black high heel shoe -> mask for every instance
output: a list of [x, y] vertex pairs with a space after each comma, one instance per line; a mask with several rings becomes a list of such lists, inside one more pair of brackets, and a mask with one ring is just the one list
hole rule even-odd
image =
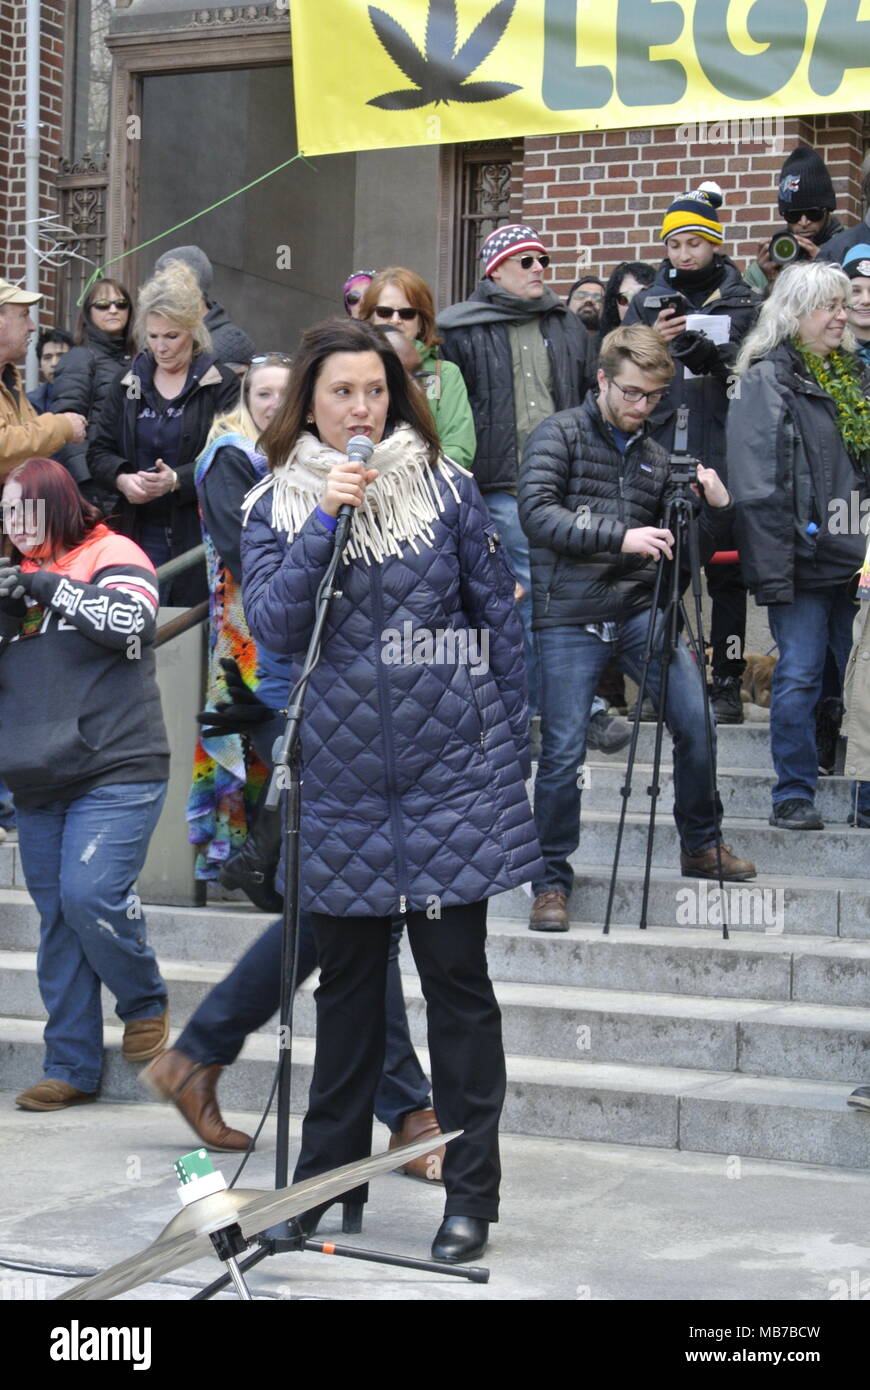
[[455, 1215], [444, 1218], [433, 1242], [431, 1253], [433, 1260], [449, 1263], [463, 1263], [477, 1258], [483, 1254], [487, 1247], [489, 1222], [479, 1218]]
[[[313, 1237], [322, 1218], [335, 1202], [330, 1202], [302, 1213], [288, 1222], [288, 1227], [293, 1235], [298, 1235], [301, 1240]], [[363, 1228], [363, 1219], [364, 1201], [354, 1200], [341, 1200], [342, 1212], [342, 1234], [359, 1234]]]

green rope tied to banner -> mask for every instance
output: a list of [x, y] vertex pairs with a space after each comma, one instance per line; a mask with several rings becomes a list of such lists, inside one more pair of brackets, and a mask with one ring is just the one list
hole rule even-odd
[[94, 270], [76, 302], [76, 306], [80, 307], [91, 286], [103, 276], [107, 268], [133, 254], [161, 240], [228, 202], [301, 159], [316, 173], [316, 168], [300, 150], [296, 155], [256, 178], [249, 183], [155, 236], [112, 258]]

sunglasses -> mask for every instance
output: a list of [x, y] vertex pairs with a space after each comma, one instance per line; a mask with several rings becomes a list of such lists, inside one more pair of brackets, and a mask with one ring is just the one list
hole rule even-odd
[[90, 308], [102, 311], [107, 311], [113, 308], [120, 310], [124, 310], [130, 307], [128, 299], [109, 299], [107, 300], [94, 300], [91, 304]]
[[282, 363], [291, 364], [293, 359], [284, 353], [275, 351], [257, 355], [250, 359], [250, 366], [259, 365], [271, 359], [279, 359]]
[[518, 258], [520, 266], [524, 270], [529, 270], [537, 261], [543, 269], [549, 268], [550, 260], [550, 256], [545, 254], [537, 256], [527, 254]]
[[349, 291], [344, 297], [344, 302], [346, 306], [354, 305], [360, 302], [363, 297], [363, 292], [357, 291]]
[[616, 295], [617, 304], [622, 307], [626, 307], [630, 303], [637, 291], [635, 290], [630, 293], [620, 292]]
[[820, 221], [824, 220], [825, 214], [825, 210], [820, 208], [807, 208], [803, 209], [790, 209], [783, 214], [786, 223], [794, 223], [805, 217], [808, 221]]
[[375, 315], [382, 320], [389, 320], [397, 314], [402, 321], [409, 322], [418, 315], [418, 311], [411, 307], [397, 308], [381, 305], [377, 305], [374, 310]]

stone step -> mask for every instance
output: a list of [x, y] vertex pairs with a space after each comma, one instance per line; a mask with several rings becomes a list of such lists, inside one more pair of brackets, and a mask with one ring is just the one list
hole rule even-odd
[[[849, 1085], [780, 1078], [723, 1075], [714, 1071], [511, 1056], [507, 1057], [507, 1092], [502, 1127], [507, 1133], [718, 1153], [733, 1165], [740, 1156], [863, 1169], [867, 1167], [867, 1116], [846, 1107]], [[267, 1098], [275, 1066], [274, 1040], [258, 1035], [250, 1037], [237, 1063], [222, 1073], [219, 1098], [227, 1110], [256, 1110]], [[41, 1074], [42, 1024], [28, 1020], [2, 1019], [0, 1023], [0, 1071], [9, 1090], [24, 1089]], [[121, 1028], [106, 1029], [107, 1046], [102, 1095], [106, 1100], [141, 1101], [150, 1099], [137, 1080], [137, 1070], [120, 1057]], [[310, 1081], [313, 1045], [302, 1037], [294, 1043], [291, 1101], [294, 1112], [302, 1110]], [[167, 1108], [167, 1131], [182, 1143], [190, 1135], [177, 1113]], [[421, 1063], [428, 1069], [428, 1055], [421, 1049]]]
[[[588, 1061], [652, 1063], [673, 1067], [860, 1083], [870, 1076], [870, 1009], [761, 999], [726, 999], [692, 996], [684, 988], [678, 993], [651, 993], [496, 981], [495, 990], [502, 1010], [505, 1050], [512, 1054], [570, 1060], [580, 1051]], [[36, 1019], [44, 1017], [36, 980], [36, 953], [0, 952], [0, 994], [5, 1014]], [[164, 959], [160, 965], [169, 989], [172, 1022], [180, 1028], [224, 971], [220, 968]], [[406, 976], [403, 982], [411, 1036], [416, 1047], [426, 1043], [425, 1006], [417, 976]], [[314, 1037], [314, 977], [298, 991], [293, 1027], [299, 1036]], [[114, 1000], [103, 991], [104, 1019], [114, 1022]], [[275, 1023], [263, 1025], [262, 1033], [274, 1035]]]
[[[717, 759], [720, 776], [724, 775], [731, 767], [754, 768], [761, 772], [771, 771], [769, 722], [719, 726], [716, 731]], [[651, 764], [653, 759], [655, 728], [654, 723], [641, 721], [635, 761]], [[590, 760], [604, 760], [625, 765], [628, 747], [614, 754], [604, 755], [597, 751], [590, 750]], [[666, 728], [663, 739], [663, 761], [670, 765], [672, 744]]]
[[[725, 817], [757, 818], [766, 821], [771, 811], [771, 790], [775, 782], [775, 774], [751, 769], [730, 769], [727, 775], [719, 779], [718, 788]], [[625, 768], [603, 760], [586, 762], [582, 802], [584, 816], [594, 812], [611, 812], [621, 807], [621, 792], [625, 779]], [[815, 804], [827, 826], [844, 825], [854, 806], [850, 779], [838, 777], [820, 777]], [[650, 805], [648, 791], [652, 778], [652, 764], [636, 763], [633, 772], [629, 812], [646, 815]], [[670, 758], [662, 761], [657, 812], [671, 814], [674, 798]]]
[[[791, 831], [772, 827], [758, 818], [728, 816], [723, 823], [723, 838], [740, 857], [751, 859], [762, 874], [804, 874], [810, 866], [815, 877], [832, 881], [855, 879], [866, 873], [870, 848], [870, 834], [867, 830], [842, 826], [820, 831]], [[614, 811], [583, 814], [581, 826], [580, 848], [576, 857], [587, 864], [610, 864], [614, 854], [619, 813]], [[672, 815], [663, 811], [656, 821], [652, 861], [655, 866], [679, 867], [679, 843]], [[620, 858], [622, 864], [636, 866], [645, 863], [648, 816], [629, 813], [626, 819]]]

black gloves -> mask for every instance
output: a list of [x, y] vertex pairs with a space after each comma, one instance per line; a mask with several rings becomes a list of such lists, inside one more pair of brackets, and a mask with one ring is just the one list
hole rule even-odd
[[236, 662], [231, 659], [223, 658], [220, 663], [224, 672], [229, 700], [217, 702], [215, 709], [202, 711], [196, 716], [202, 727], [201, 734], [203, 738], [218, 737], [229, 734], [248, 732], [257, 725], [274, 719], [274, 710], [260, 700], [245, 682]]

